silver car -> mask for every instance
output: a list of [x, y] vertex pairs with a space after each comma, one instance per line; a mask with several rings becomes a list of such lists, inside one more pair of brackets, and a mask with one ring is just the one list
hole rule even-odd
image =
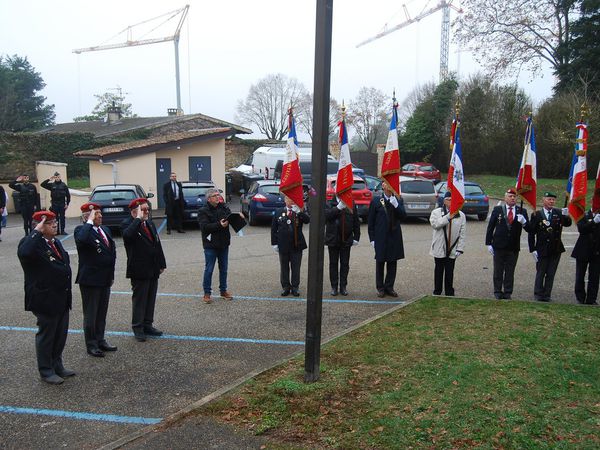
[[437, 206], [437, 195], [435, 191], [433, 181], [426, 179], [400, 176], [400, 187], [406, 213], [408, 217], [420, 217], [429, 218], [431, 213]]

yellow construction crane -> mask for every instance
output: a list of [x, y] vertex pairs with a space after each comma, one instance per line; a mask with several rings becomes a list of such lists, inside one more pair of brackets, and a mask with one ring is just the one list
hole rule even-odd
[[[186, 18], [189, 8], [189, 4], [184, 7], [138, 23], [127, 27], [112, 38], [111, 39], [122, 34], [127, 33], [126, 41], [121, 43], [94, 46], [84, 48], [74, 49], [72, 53], [80, 54], [84, 52], [89, 52], [153, 44], [171, 41], [174, 41], [175, 53], [175, 69], [176, 85], [177, 113], [182, 115], [180, 87], [179, 51], [178, 47], [181, 29]], [[147, 34], [155, 30], [170, 20], [178, 17], [178, 22], [174, 34], [165, 37], [133, 40], [133, 29], [138, 26], [167, 17], [160, 24], [150, 30]]]

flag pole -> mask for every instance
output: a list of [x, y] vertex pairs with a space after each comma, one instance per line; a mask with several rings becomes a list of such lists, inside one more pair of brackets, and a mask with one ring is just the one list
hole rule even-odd
[[[451, 153], [455, 144], [456, 136], [456, 131], [459, 126], [459, 122], [460, 104], [458, 99], [455, 104], [455, 117], [456, 125], [453, 131], [451, 138]], [[450, 217], [448, 228], [448, 238], [446, 246], [446, 257], [449, 258], [451, 249], [447, 246], [452, 240], [452, 217]], [[449, 216], [451, 213], [451, 207], [448, 212]], [[448, 182], [446, 187], [448, 188]]]

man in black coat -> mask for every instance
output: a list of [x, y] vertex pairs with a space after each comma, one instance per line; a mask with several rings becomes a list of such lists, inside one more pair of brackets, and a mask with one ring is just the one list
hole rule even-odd
[[280, 269], [280, 282], [283, 289], [280, 295], [285, 296], [291, 294], [299, 297], [300, 271], [303, 251], [307, 246], [302, 230], [302, 225], [310, 223], [310, 218], [308, 214], [300, 209], [288, 196], [284, 195], [284, 199], [286, 206], [275, 211], [272, 221], [271, 234], [271, 244], [275, 251], [279, 253]]
[[19, 197], [20, 209], [23, 220], [25, 235], [29, 235], [33, 229], [32, 220], [33, 213], [39, 208], [39, 200], [36, 187], [30, 183], [28, 175], [21, 175], [16, 180], [9, 183], [10, 188], [19, 192]]
[[[582, 304], [598, 305], [597, 300], [600, 277], [600, 211], [595, 211], [589, 210], [581, 220], [577, 224], [579, 235], [571, 255], [576, 260], [575, 292], [576, 300]], [[585, 275], [589, 268], [588, 276], [587, 293], [585, 287]]]
[[[373, 199], [370, 204], [368, 215], [368, 229], [369, 239], [375, 251], [376, 269], [376, 285], [378, 297], [383, 297], [387, 294], [393, 297], [399, 297], [394, 288], [397, 269], [397, 260], [404, 258], [404, 253], [402, 233], [400, 222], [406, 215], [402, 198], [395, 196], [393, 191], [386, 181], [382, 182], [383, 194]], [[387, 272], [384, 278], [384, 272], [387, 264]]]
[[129, 207], [132, 216], [122, 222], [121, 229], [127, 256], [126, 278], [130, 278], [133, 292], [132, 299], [132, 327], [136, 341], [145, 342], [148, 336], [160, 336], [164, 333], [153, 327], [156, 297], [159, 277], [166, 268], [166, 261], [158, 234], [154, 225], [149, 218], [150, 207], [146, 198], [139, 198], [131, 201]]
[[57, 233], [56, 215], [50, 211], [39, 211], [33, 215], [33, 220], [36, 224], [34, 230], [20, 241], [17, 254], [24, 272], [25, 310], [30, 311], [36, 316], [38, 328], [35, 341], [38, 369], [42, 380], [50, 384], [62, 384], [65, 378], [76, 374], [63, 366], [62, 356], [67, 337], [70, 310], [72, 301], [71, 282], [71, 272], [69, 256], [59, 241], [54, 239]]
[[536, 262], [536, 274], [534, 290], [534, 296], [535, 300], [547, 302], [551, 301], [551, 295], [554, 277], [562, 254], [565, 250], [561, 239], [562, 229], [571, 225], [572, 221], [568, 214], [568, 208], [559, 209], [554, 207], [556, 199], [556, 194], [549, 192], [545, 192], [543, 198], [543, 208], [531, 214], [528, 239], [529, 243], [529, 249]]
[[526, 209], [516, 205], [517, 191], [511, 188], [506, 191], [504, 199], [505, 204], [493, 208], [487, 228], [485, 243], [493, 259], [494, 269], [493, 273], [494, 295], [496, 299], [510, 299], [513, 291], [514, 279], [514, 273], [520, 250], [520, 240], [522, 229], [529, 230], [528, 216]]
[[65, 211], [69, 204], [71, 199], [68, 186], [62, 181], [59, 172], [55, 172], [54, 176], [42, 182], [41, 187], [51, 191], [51, 205], [50, 210], [56, 214], [59, 225], [59, 235], [65, 235]]
[[167, 234], [170, 234], [172, 229], [176, 229], [180, 234], [186, 232], [182, 229], [184, 206], [184, 202], [185, 202], [181, 183], [177, 181], [177, 177], [175, 172], [170, 173], [170, 181], [163, 185], [163, 198], [165, 202], [165, 213], [167, 217]]
[[328, 247], [329, 257], [329, 276], [332, 289], [331, 296], [338, 296], [338, 285], [340, 295], [347, 296], [347, 281], [349, 270], [350, 250], [353, 245], [358, 245], [360, 238], [360, 222], [356, 205], [346, 206], [344, 202], [333, 199], [326, 204], [325, 216], [326, 220], [325, 243]]
[[83, 224], [76, 227], [74, 231], [74, 237], [79, 257], [79, 263], [76, 281], [79, 285], [82, 299], [84, 322], [84, 334], [87, 353], [95, 357], [103, 357], [105, 351], [116, 351], [117, 347], [109, 344], [105, 339], [106, 318], [110, 295], [110, 290], [114, 280], [114, 273], [116, 258], [116, 247], [109, 228], [102, 225], [102, 215], [100, 205], [90, 202], [81, 206]]

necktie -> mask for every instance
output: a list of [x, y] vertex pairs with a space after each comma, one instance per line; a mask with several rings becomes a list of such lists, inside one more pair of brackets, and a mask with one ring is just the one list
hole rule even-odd
[[292, 212], [291, 208], [288, 208], [288, 212], [287, 213], [288, 217], [292, 218], [290, 217], [292, 217]]
[[508, 217], [508, 223], [512, 225], [514, 219], [513, 212], [513, 208], [511, 207], [509, 208]]
[[110, 246], [109, 242], [103, 231], [99, 226], [98, 229], [97, 227], [98, 232], [103, 239], [107, 247], [111, 247]]
[[178, 199], [178, 195], [176, 183], [174, 182], [172, 182], [172, 187], [174, 195], [174, 198], [177, 199]]
[[143, 222], [142, 223], [142, 227], [144, 231], [150, 240], [153, 241], [153, 238], [151, 233], [145, 221]]
[[62, 257], [60, 253], [55, 245], [53, 241], [48, 241], [49, 246], [50, 246], [58, 258], [62, 260]]

